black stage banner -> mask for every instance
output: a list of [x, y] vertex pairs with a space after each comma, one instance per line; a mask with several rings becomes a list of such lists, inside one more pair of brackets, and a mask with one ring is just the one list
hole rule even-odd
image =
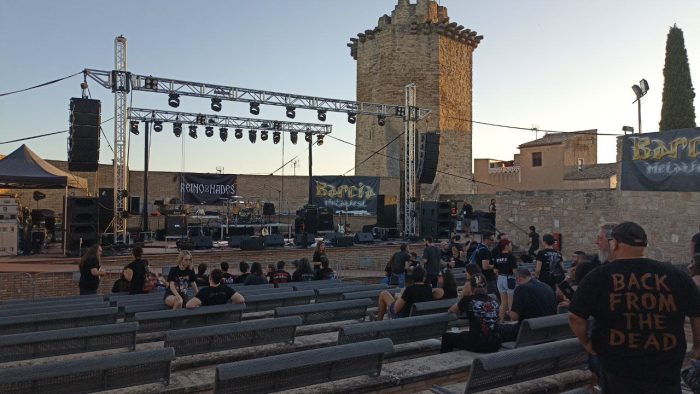
[[623, 141], [621, 185], [622, 190], [649, 191], [686, 191], [695, 192], [700, 191], [700, 128], [684, 129], [624, 136]]
[[335, 212], [346, 210], [357, 215], [376, 215], [377, 207], [377, 194], [379, 194], [379, 177], [353, 176], [346, 177], [342, 176], [316, 176], [312, 178], [313, 188], [313, 200], [315, 205], [319, 207], [326, 207], [331, 209]]
[[236, 194], [236, 175], [212, 174], [188, 173], [181, 173], [181, 189], [182, 199], [184, 204], [207, 204], [211, 205], [220, 203], [223, 198], [227, 198]]

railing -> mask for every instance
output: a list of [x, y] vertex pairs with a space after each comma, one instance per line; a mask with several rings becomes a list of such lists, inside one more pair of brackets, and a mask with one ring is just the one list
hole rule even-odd
[[511, 166], [509, 167], [498, 167], [488, 168], [488, 173], [491, 174], [502, 174], [519, 173], [522, 167], [518, 166]]

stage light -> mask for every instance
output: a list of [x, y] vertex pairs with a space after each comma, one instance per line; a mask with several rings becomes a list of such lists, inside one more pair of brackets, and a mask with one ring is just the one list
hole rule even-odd
[[298, 136], [298, 132], [294, 131], [293, 131], [291, 132], [290, 133], [290, 140], [292, 143], [293, 144], [297, 144]]
[[189, 128], [189, 136], [194, 139], [197, 139], [197, 126], [193, 125], [190, 125]]
[[214, 134], [214, 130], [213, 126], [206, 126], [205, 129], [205, 135], [208, 137], [212, 137]]
[[149, 76], [150, 77], [146, 77], [144, 83], [144, 88], [153, 90], [157, 89], [158, 81], [158, 80], [154, 78]]
[[256, 131], [257, 130], [249, 130], [249, 138], [250, 142], [254, 144], [256, 141], [256, 136], [257, 138]]
[[289, 106], [287, 107], [286, 108], [286, 116], [291, 119], [294, 119], [295, 117], [295, 107]]
[[267, 141], [268, 137], [268, 131], [262, 130], [260, 133], [260, 139], [263, 141]]
[[305, 141], [307, 142], [311, 142], [312, 140], [312, 133], [310, 132], [306, 132], [305, 135]]
[[162, 121], [155, 121], [154, 124], [153, 128], [155, 132], [160, 132], [163, 130], [163, 126]]
[[356, 122], [356, 118], [357, 114], [352, 112], [350, 112], [348, 113], [348, 117], [347, 119], [350, 124], [355, 124]]
[[262, 129], [268, 129], [270, 128], [270, 124], [266, 122], [265, 122], [260, 125]]
[[281, 138], [281, 133], [278, 131], [274, 131], [273, 134], [273, 142], [274, 144], [278, 144], [280, 142]]
[[178, 122], [177, 122], [173, 124], [173, 132], [175, 136], [179, 138], [181, 136], [182, 132], [182, 123]]
[[203, 125], [206, 123], [206, 119], [205, 115], [201, 114], [198, 114], [196, 117], [196, 123], [199, 124]]
[[234, 130], [235, 134], [234, 134], [236, 139], [241, 139], [243, 136], [243, 130], [239, 128], [237, 128]]
[[319, 109], [317, 112], [317, 117], [319, 121], [326, 121], [327, 116], [326, 115], [327, 110], [323, 110]]
[[169, 96], [168, 102], [169, 106], [175, 108], [179, 107], [180, 103], [179, 95], [174, 93], [170, 93]]
[[224, 127], [223, 127], [219, 129], [219, 131], [220, 139], [224, 142], [226, 142], [228, 137], [228, 129]]
[[260, 104], [256, 102], [250, 102], [250, 113], [253, 115], [259, 115], [260, 113]]
[[222, 103], [221, 99], [216, 98], [212, 98], [211, 101], [211, 109], [216, 112], [220, 112], [222, 109]]
[[130, 132], [134, 134], [135, 135], [139, 135], [139, 122], [137, 121], [131, 121], [130, 124]]
[[384, 115], [378, 115], [377, 121], [379, 126], [385, 126], [386, 122], [386, 116]]
[[273, 124], [273, 128], [276, 130], [280, 130], [281, 128], [281, 122], [277, 121], [274, 121]]
[[324, 141], [324, 135], [322, 134], [318, 134], [317, 137], [317, 145], [319, 146], [323, 145]]

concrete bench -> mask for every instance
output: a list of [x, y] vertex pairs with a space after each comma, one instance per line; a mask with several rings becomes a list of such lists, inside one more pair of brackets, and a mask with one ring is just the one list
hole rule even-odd
[[443, 313], [429, 315], [354, 324], [344, 326], [340, 329], [338, 337], [338, 344], [342, 344], [358, 342], [382, 338], [388, 338], [392, 340], [394, 344], [406, 343], [433, 338], [440, 338], [446, 330], [450, 321], [456, 320], [456, 316], [451, 313]]
[[588, 355], [580, 344], [575, 338], [518, 349], [478, 356], [474, 361], [471, 368], [468, 381], [464, 393], [472, 393], [507, 386], [517, 383], [540, 378], [575, 369], [582, 368], [587, 365]]
[[456, 297], [451, 299], [447, 299], [415, 303], [411, 306], [410, 316], [419, 316], [438, 313], [442, 313], [447, 312], [449, 308], [453, 305], [459, 301]]
[[266, 283], [268, 284], [250, 285], [245, 285], [240, 283], [237, 283], [233, 284], [229, 284], [227, 285], [237, 291], [240, 291], [244, 289], [256, 290], [269, 289], [273, 289], [275, 288], [274, 284]]
[[136, 333], [138, 329], [138, 323], [124, 323], [105, 325], [17, 334], [0, 336], [0, 362], [4, 362], [24, 360], [70, 354], [90, 352], [109, 349], [127, 348], [131, 351], [135, 350], [136, 338]]
[[98, 358], [90, 358], [46, 364], [0, 370], [0, 392], [5, 394], [34, 393], [64, 393], [79, 394], [159, 382], [168, 384], [170, 377], [170, 364], [175, 358], [174, 349], [166, 348], [102, 356]]
[[356, 291], [346, 293], [342, 293], [341, 301], [342, 300], [367, 299], [370, 299], [374, 305], [378, 305], [378, 299], [381, 292], [385, 290], [381, 289], [377, 289], [375, 290]]
[[24, 308], [16, 308], [0, 310], [0, 317], [47, 313], [56, 312], [60, 312], [78, 310], [82, 310], [87, 308], [92, 309], [101, 308], [110, 306], [110, 303], [106, 301], [100, 301], [102, 302], [90, 303], [91, 304], [74, 303], [54, 305], [44, 305], [26, 304]]
[[53, 330], [68, 328], [109, 324], [116, 323], [118, 313], [117, 308], [108, 308], [84, 309], [78, 310], [15, 316], [9, 316], [0, 318], [0, 335], [4, 335], [29, 332]]
[[38, 302], [8, 304], [0, 305], [0, 312], [6, 311], [21, 310], [28, 308], [46, 308], [54, 306], [83, 306], [90, 309], [90, 305], [99, 305], [104, 303], [104, 299], [95, 297], [95, 298], [90, 297], [89, 299], [79, 299], [57, 300]]
[[244, 294], [246, 308], [246, 312], [255, 312], [276, 309], [274, 308], [281, 307], [309, 304], [315, 296], [315, 292], [310, 290], [306, 291], [297, 291], [267, 294], [261, 294], [246, 296]]
[[239, 287], [236, 291], [240, 293], [244, 296], [258, 295], [271, 294], [275, 294], [293, 292], [295, 288], [291, 287], [274, 288], [264, 289], [255, 289], [253, 285], [248, 287]]
[[565, 339], [572, 338], [574, 335], [570, 328], [567, 314], [553, 315], [529, 319], [525, 319], [521, 322], [517, 337], [515, 342], [503, 342], [502, 347], [508, 349], [518, 348]]
[[173, 347], [177, 356], [189, 355], [250, 347], [282, 342], [293, 343], [295, 335], [296, 327], [303, 324], [301, 317], [296, 316], [281, 318], [255, 320], [229, 324], [170, 331], [166, 332], [164, 347]]
[[391, 287], [385, 284], [376, 284], [372, 285], [367, 285], [345, 286], [326, 288], [320, 288], [315, 290], [316, 294], [315, 303], [339, 301], [342, 300], [342, 295], [345, 293], [349, 293], [355, 291], [380, 290], [389, 290]]
[[7, 300], [0, 302], [0, 308], [7, 306], [10, 306], [18, 304], [34, 304], [50, 302], [54, 302], [58, 303], [65, 302], [75, 302], [92, 301], [97, 300], [104, 301], [104, 296], [100, 295], [76, 295], [72, 296], [63, 296], [51, 297], [32, 299], [13, 299]]
[[123, 315], [124, 319], [127, 322], [135, 320], [135, 316], [137, 313], [170, 310], [171, 308], [169, 307], [162, 301], [151, 303], [137, 304], [121, 306], [118, 308]]
[[168, 310], [149, 312], [140, 312], [135, 314], [134, 318], [139, 324], [139, 333], [146, 332], [166, 331], [168, 330], [237, 322], [241, 320], [245, 305], [235, 304], [224, 304], [226, 305], [205, 306], [191, 310], [183, 309]]
[[359, 300], [341, 301], [307, 305], [284, 307], [279, 307], [275, 309], [275, 317], [282, 317], [298, 315], [302, 317], [305, 325], [346, 320], [364, 320], [366, 316], [367, 308], [373, 304], [369, 299], [361, 299]]
[[220, 365], [216, 369], [214, 392], [218, 394], [231, 393], [252, 393], [273, 392], [364, 375], [376, 376], [380, 374], [385, 352], [390, 354], [393, 350], [393, 344], [388, 338], [378, 340], [304, 351], [243, 361]]

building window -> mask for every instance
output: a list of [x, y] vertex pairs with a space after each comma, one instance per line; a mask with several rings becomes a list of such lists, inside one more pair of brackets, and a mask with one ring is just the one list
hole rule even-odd
[[582, 171], [583, 169], [584, 163], [584, 159], [582, 158], [578, 158], [577, 161], [577, 165], [578, 171]]
[[533, 152], [532, 155], [532, 166], [535, 167], [541, 167], [542, 165], [542, 152]]

